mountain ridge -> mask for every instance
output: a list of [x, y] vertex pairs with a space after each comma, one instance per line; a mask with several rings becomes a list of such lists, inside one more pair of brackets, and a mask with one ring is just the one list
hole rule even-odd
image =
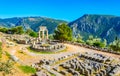
[[17, 17], [2, 19], [0, 19], [0, 26], [9, 28], [21, 25], [22, 27], [23, 25], [24, 29], [29, 29], [30, 28], [34, 30], [34, 31], [38, 31], [39, 27], [39, 26], [43, 26], [44, 25], [45, 27], [46, 25], [49, 31], [49, 33], [53, 33], [54, 32], [53, 28], [54, 30], [56, 28], [58, 24], [63, 23], [69, 23], [67, 21], [55, 19], [44, 17], [36, 16], [34, 17]]
[[69, 23], [69, 25], [73, 30], [74, 35], [77, 35], [79, 33], [82, 35], [86, 35], [88, 37], [89, 35], [93, 35], [99, 37], [103, 39], [107, 39], [108, 43], [113, 41], [115, 38], [115, 37], [119, 37], [120, 39], [120, 30], [119, 32], [120, 24], [120, 17], [109, 15], [95, 15], [87, 14], [85, 15], [84, 15], [81, 17]]
[[103, 39], [107, 39], [108, 43], [112, 42], [115, 38], [115, 37], [119, 37], [120, 39], [120, 18], [119, 16], [109, 15], [104, 15], [90, 14], [86, 14], [81, 17], [71, 22], [68, 22], [63, 20], [55, 19], [44, 17], [38, 16], [22, 17], [17, 17], [2, 19], [0, 19], [0, 26], [3, 27], [11, 28], [12, 27], [21, 25], [25, 28], [23, 29], [30, 29], [28, 28], [32, 29], [37, 32], [39, 28], [39, 26], [47, 26], [48, 30], [49, 30], [49, 34], [52, 34], [56, 28], [58, 24], [62, 23], [66, 23], [72, 28], [74, 36], [78, 35], [76, 34], [80, 34], [85, 38], [83, 39], [87, 39], [89, 35], [91, 35], [99, 37]]

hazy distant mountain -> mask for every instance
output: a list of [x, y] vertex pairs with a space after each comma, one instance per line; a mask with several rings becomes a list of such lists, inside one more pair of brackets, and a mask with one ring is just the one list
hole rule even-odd
[[120, 17], [113, 16], [107, 15], [89, 15], [87, 14], [74, 21], [69, 23], [69, 26], [73, 29], [74, 35], [77, 35], [79, 33], [83, 36], [87, 37], [92, 34], [92, 35], [103, 38], [107, 39], [109, 43], [110, 42], [113, 41], [117, 35], [120, 39]]
[[41, 26], [47, 26], [47, 27], [49, 31], [49, 33], [53, 33], [55, 28], [56, 28], [58, 24], [63, 23], [68, 23], [66, 21], [53, 19], [52, 18], [40, 17], [14, 17], [14, 18], [0, 19], [0, 26], [6, 27], [10, 28], [8, 27], [12, 27], [22, 25], [24, 28], [25, 29], [31, 28], [32, 29], [35, 31], [38, 31], [40, 25]]

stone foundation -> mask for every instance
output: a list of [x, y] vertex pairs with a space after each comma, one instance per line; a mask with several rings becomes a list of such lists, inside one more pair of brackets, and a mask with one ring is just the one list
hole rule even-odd
[[60, 51], [65, 49], [66, 47], [63, 45], [65, 44], [59, 43], [55, 45], [52, 45], [44, 47], [39, 44], [32, 45], [31, 48], [32, 49], [33, 49], [39, 52], [40, 51]]

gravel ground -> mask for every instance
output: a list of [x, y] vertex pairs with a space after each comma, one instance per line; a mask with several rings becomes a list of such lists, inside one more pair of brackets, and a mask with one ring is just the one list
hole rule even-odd
[[23, 51], [25, 52], [29, 55], [34, 57], [35, 58], [27, 59], [23, 62], [28, 63], [32, 63], [30, 64], [35, 63], [40, 61], [38, 60], [45, 59], [56, 59], [63, 56], [70, 55], [74, 53], [79, 53], [77, 52], [81, 53], [88, 52], [92, 52], [105, 55], [108, 56], [118, 59], [120, 58], [120, 55], [117, 55], [109, 53], [98, 51], [86, 48], [73, 45], [69, 44], [65, 44], [67, 47], [67, 51], [54, 54], [38, 54], [30, 52], [26, 49]]

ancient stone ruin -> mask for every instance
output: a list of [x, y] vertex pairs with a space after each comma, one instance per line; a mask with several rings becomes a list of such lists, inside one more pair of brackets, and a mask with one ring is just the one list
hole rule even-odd
[[48, 32], [47, 27], [43, 26], [40, 26], [40, 29], [38, 33], [39, 33], [39, 34], [38, 38], [36, 38], [32, 40], [30, 41], [32, 41], [32, 45], [31, 48], [37, 51], [55, 51], [64, 50], [65, 48], [64, 44], [53, 41], [49, 40], [48, 36]]
[[46, 27], [44, 26], [40, 26], [39, 35], [39, 40], [48, 40], [48, 31]]
[[[91, 52], [86, 52], [84, 53], [80, 54], [82, 53], [73, 54], [69, 55], [54, 59], [55, 60], [45, 60], [47, 59], [39, 60], [41, 61], [37, 63], [36, 62], [35, 67], [39, 69], [39, 68], [42, 68], [48, 71], [49, 72], [50, 72], [56, 76], [120, 76], [120, 62], [119, 62], [120, 60], [112, 57], [101, 55], [103, 54], [99, 54]], [[39, 70], [37, 71], [40, 72]]]

